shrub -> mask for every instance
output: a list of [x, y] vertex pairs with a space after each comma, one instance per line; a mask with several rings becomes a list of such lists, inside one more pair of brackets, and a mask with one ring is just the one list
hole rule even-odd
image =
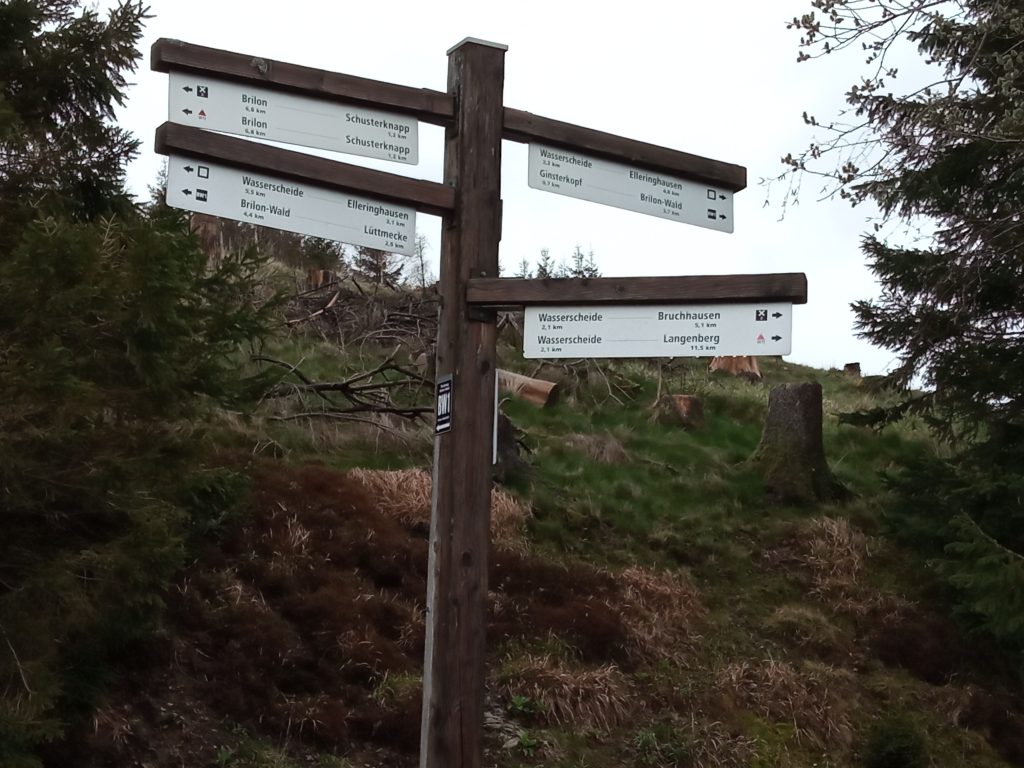
[[911, 719], [902, 715], [890, 715], [874, 724], [868, 734], [863, 751], [863, 768], [927, 768], [929, 761], [925, 735], [922, 729]]

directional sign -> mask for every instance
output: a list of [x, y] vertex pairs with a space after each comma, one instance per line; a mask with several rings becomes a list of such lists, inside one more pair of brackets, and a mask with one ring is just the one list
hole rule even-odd
[[416, 210], [412, 208], [351, 195], [260, 173], [254, 173], [223, 165], [172, 155], [168, 159], [167, 202], [170, 206], [253, 224], [409, 255], [414, 251]]
[[213, 79], [206, 76], [172, 71], [170, 75], [169, 118], [172, 122], [248, 137], [288, 143], [411, 164], [418, 163], [418, 121], [413, 118], [284, 93], [251, 85]]
[[785, 355], [791, 352], [792, 324], [792, 305], [788, 303], [746, 304], [557, 306], [527, 306], [525, 310], [524, 357], [531, 358], [701, 357], [729, 355]]
[[733, 233], [733, 193], [726, 189], [666, 174], [540, 144], [530, 143], [528, 185], [533, 188], [724, 232]]

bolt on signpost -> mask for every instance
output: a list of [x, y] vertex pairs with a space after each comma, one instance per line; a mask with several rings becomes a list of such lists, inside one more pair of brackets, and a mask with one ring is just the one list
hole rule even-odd
[[[417, 211], [442, 216], [440, 315], [437, 345], [437, 391], [420, 759], [422, 768], [479, 768], [482, 760], [486, 616], [497, 310], [526, 308], [526, 357], [651, 357], [787, 354], [791, 345], [792, 304], [806, 302], [807, 283], [803, 273], [786, 274], [532, 280], [498, 278], [498, 250], [501, 234], [500, 168], [502, 139], [528, 143], [530, 187], [719, 231], [733, 232], [733, 194], [746, 186], [746, 171], [741, 167], [541, 117], [503, 106], [504, 45], [468, 38], [448, 51], [448, 92], [412, 88], [164, 39], [153, 44], [152, 67], [170, 74], [169, 121], [157, 130], [156, 149], [169, 156], [167, 204], [183, 209], [404, 254], [413, 249]], [[258, 138], [415, 165], [418, 159], [418, 121], [445, 127], [444, 183], [418, 180], [251, 141]]]

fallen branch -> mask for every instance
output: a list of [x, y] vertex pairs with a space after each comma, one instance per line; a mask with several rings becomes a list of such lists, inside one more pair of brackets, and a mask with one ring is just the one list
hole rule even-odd
[[[291, 418], [344, 416], [356, 413], [390, 413], [409, 419], [416, 419], [434, 411], [432, 407], [399, 404], [393, 401], [391, 392], [406, 387], [420, 389], [428, 381], [418, 374], [393, 363], [398, 347], [387, 359], [371, 370], [354, 375], [343, 381], [335, 382], [317, 382], [302, 372], [297, 365], [266, 356], [253, 356], [252, 360], [282, 367], [297, 378], [300, 383], [278, 384], [266, 393], [265, 398], [276, 398], [313, 393], [331, 407], [319, 411], [294, 414], [284, 417], [275, 417], [275, 421]], [[324, 393], [338, 393], [350, 403], [350, 407], [341, 407]], [[400, 373], [404, 379], [388, 379], [387, 373]], [[375, 377], [382, 377], [384, 381], [371, 381]]]

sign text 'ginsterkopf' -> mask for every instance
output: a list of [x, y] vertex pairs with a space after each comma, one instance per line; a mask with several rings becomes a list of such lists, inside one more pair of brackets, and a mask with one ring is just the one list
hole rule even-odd
[[726, 189], [591, 156], [577, 152], [538, 144], [530, 144], [528, 184], [532, 188], [590, 201], [727, 233], [733, 232], [733, 193]]

